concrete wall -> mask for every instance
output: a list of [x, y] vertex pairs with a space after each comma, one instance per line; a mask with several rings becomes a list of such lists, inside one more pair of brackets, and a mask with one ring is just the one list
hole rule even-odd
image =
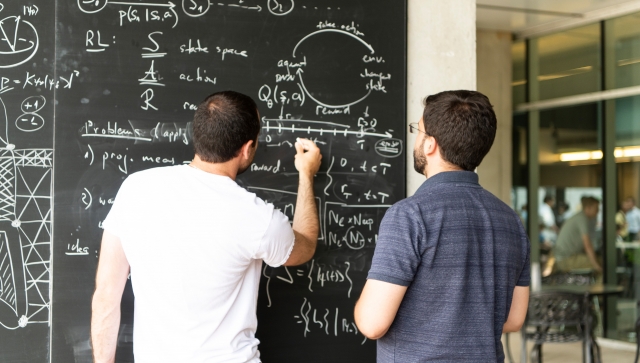
[[[447, 90], [464, 89], [476, 90], [476, 0], [408, 0], [408, 52], [407, 108], [407, 123], [418, 122], [422, 115], [423, 108], [422, 101], [426, 96]], [[408, 133], [407, 152], [407, 195], [411, 196], [426, 178], [414, 171], [412, 151], [415, 143], [415, 136]]]
[[511, 86], [512, 78], [511, 49], [511, 34], [504, 32], [477, 30], [477, 89], [491, 99], [497, 117], [498, 127], [495, 141], [492, 148], [479, 167], [477, 171], [479, 175], [481, 185], [506, 203], [510, 205], [512, 182], [512, 98]]

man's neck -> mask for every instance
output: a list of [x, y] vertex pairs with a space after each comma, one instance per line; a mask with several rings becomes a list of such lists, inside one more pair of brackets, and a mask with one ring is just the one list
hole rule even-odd
[[224, 176], [228, 177], [235, 181], [236, 177], [237, 177], [238, 167], [234, 158], [226, 162], [220, 163], [213, 163], [204, 161], [196, 154], [193, 160], [189, 165], [195, 168], [205, 172], [217, 175]]
[[431, 164], [428, 164], [426, 168], [426, 177], [427, 179], [436, 175], [443, 172], [458, 171], [463, 171], [463, 169], [455, 165], [442, 161], [438, 163], [433, 163], [436, 165], [431, 166]]

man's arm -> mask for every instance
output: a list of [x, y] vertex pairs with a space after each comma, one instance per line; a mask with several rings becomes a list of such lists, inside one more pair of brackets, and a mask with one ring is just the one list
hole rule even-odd
[[299, 172], [299, 182], [296, 206], [293, 221], [293, 227], [295, 238], [295, 243], [292, 251], [284, 266], [294, 266], [302, 264], [310, 260], [313, 256], [315, 252], [319, 230], [319, 221], [313, 189], [313, 179], [320, 166], [322, 156], [318, 147], [312, 141], [305, 139], [299, 139], [295, 144], [297, 153], [295, 157], [295, 164], [296, 168]]
[[597, 260], [593, 246], [588, 235], [582, 235], [582, 239], [585, 252], [588, 257], [589, 260], [595, 271], [600, 272], [602, 272], [602, 269]]
[[507, 320], [503, 326], [503, 333], [515, 332], [519, 331], [524, 323], [528, 309], [529, 295], [529, 286], [516, 286], [514, 290], [511, 306]]
[[100, 257], [96, 277], [96, 286], [93, 297], [92, 304], [91, 331], [91, 338], [95, 363], [111, 363], [115, 361], [117, 338], [120, 322], [120, 305], [123, 292], [129, 272], [130, 266], [122, 248], [121, 242], [119, 238], [105, 230], [102, 239]]
[[378, 339], [384, 336], [393, 322], [408, 287], [376, 280], [368, 279], [365, 285], [360, 298], [356, 303], [354, 315], [356, 324], [360, 332], [369, 339]]

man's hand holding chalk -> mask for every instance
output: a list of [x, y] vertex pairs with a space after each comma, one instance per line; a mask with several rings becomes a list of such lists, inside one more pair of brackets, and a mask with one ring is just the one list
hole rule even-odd
[[297, 138], [295, 144], [296, 152], [295, 159], [295, 166], [301, 176], [313, 177], [318, 172], [321, 162], [322, 156], [319, 149], [313, 141], [302, 138]]

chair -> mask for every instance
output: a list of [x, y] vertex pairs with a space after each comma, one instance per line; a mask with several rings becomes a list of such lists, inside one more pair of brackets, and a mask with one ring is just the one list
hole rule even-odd
[[[569, 272], [556, 272], [548, 276], [542, 278], [542, 284], [554, 286], [562, 285], [583, 286], [590, 285], [595, 282], [594, 271], [591, 269], [580, 269], [576, 270], [573, 270]], [[602, 318], [599, 300], [594, 297], [593, 306], [595, 310], [596, 317], [595, 321], [602, 323]], [[601, 336], [603, 333], [602, 328], [600, 324], [596, 324], [598, 332]]]
[[584, 286], [589, 285], [594, 281], [593, 275], [590, 271], [586, 273], [562, 272], [557, 272], [550, 275], [542, 278], [542, 285], [567, 285]]
[[[588, 309], [589, 304], [584, 295], [561, 292], [532, 292], [530, 297], [528, 313], [523, 332], [523, 351], [526, 350], [526, 341], [533, 341], [534, 345], [531, 354], [531, 362], [537, 362], [542, 363], [542, 343], [564, 343], [581, 341], [585, 343], [586, 336], [585, 331], [586, 319], [591, 319]], [[593, 345], [598, 352], [597, 357], [599, 357], [599, 347]]]

